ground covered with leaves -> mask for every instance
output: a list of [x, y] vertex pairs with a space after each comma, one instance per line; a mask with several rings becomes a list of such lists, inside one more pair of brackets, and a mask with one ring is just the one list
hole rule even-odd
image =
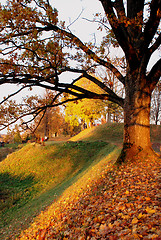
[[111, 164], [105, 166], [99, 170], [97, 165], [73, 186], [65, 192], [63, 196], [58, 201], [54, 203], [34, 221], [30, 228], [26, 230], [16, 239], [34, 239], [45, 240], [54, 239], [58, 240], [62, 239], [65, 240], [69, 239], [73, 240], [102, 240], [107, 239], [111, 240], [122, 239], [152, 239], [157, 240], [161, 239], [161, 200], [160, 196], [161, 172], [161, 159], [148, 159], [118, 166]]

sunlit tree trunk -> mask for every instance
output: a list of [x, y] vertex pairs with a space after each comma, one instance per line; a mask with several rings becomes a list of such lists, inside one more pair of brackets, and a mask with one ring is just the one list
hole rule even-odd
[[[130, 75], [128, 79], [129, 83], [126, 87], [126, 93], [124, 109], [124, 137], [123, 148], [120, 156], [118, 162], [129, 161], [137, 159], [140, 156], [145, 157], [149, 155], [155, 155], [154, 151], [153, 151], [150, 139], [150, 111], [151, 93], [150, 86], [146, 86], [146, 78], [144, 82], [142, 75], [140, 79], [132, 79], [135, 77]], [[140, 85], [140, 80], [143, 81]], [[131, 84], [134, 84], [132, 89]]]

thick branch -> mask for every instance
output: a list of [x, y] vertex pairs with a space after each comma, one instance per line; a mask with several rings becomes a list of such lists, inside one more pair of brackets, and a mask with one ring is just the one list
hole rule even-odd
[[123, 23], [120, 23], [113, 9], [113, 4], [111, 0], [100, 0], [100, 2], [101, 2], [108, 19], [109, 22], [118, 41], [120, 45], [123, 49], [126, 54], [127, 48], [129, 43], [128, 42], [128, 34], [125, 28], [124, 27]]
[[125, 14], [125, 10], [123, 2], [123, 0], [115, 0], [114, 5], [115, 8], [117, 12], [118, 17], [120, 18], [118, 19], [125, 19], [126, 15]]
[[76, 44], [79, 47], [92, 59], [96, 62], [105, 67], [111, 70], [120, 81], [124, 84], [124, 78], [122, 74], [120, 73], [110, 61], [110, 59], [107, 60], [109, 61], [106, 61], [100, 58], [80, 40], [80, 39], [70, 32], [68, 32], [54, 25], [50, 24], [48, 24], [48, 27], [44, 27], [44, 31], [50, 31], [52, 30], [56, 32], [59, 32], [64, 35], [70, 38], [72, 42]]
[[133, 18], [138, 17], [138, 13], [141, 14], [141, 18], [143, 18], [143, 14], [144, 2], [146, 0], [127, 0], [127, 17], [131, 19], [135, 19]]
[[146, 24], [144, 30], [144, 44], [143, 42], [144, 46], [143, 46], [145, 49], [145, 46], [148, 47], [152, 40], [156, 32], [160, 22], [161, 14], [161, 0], [152, 0], [152, 1], [150, 5], [150, 15], [149, 19]]
[[114, 100], [115, 98], [115, 104], [116, 102], [119, 106], [123, 107], [124, 105], [124, 100], [113, 92], [110, 88], [109, 88], [103, 83], [94, 77], [86, 73], [84, 73], [84, 77], [85, 77], [93, 82], [102, 89], [106, 92], [108, 93], [109, 98], [113, 99]]
[[161, 44], [161, 32], [160, 34], [154, 43], [150, 48], [149, 51], [152, 56], [152, 54], [153, 52], [158, 49], [158, 48]]
[[[134, 69], [133, 61], [135, 61], [135, 65], [137, 66], [138, 61], [138, 57], [135, 49], [134, 46], [135, 41], [134, 40], [132, 34], [133, 36], [132, 26], [129, 27], [127, 23], [127, 26], [125, 26], [129, 19], [123, 13], [123, 17], [122, 14], [122, 8], [117, 7], [117, 4], [112, 4], [114, 3], [110, 0], [100, 0], [103, 6], [103, 7], [113, 31], [119, 44], [123, 50], [126, 56], [126, 58], [130, 65], [131, 62], [131, 68], [133, 67]], [[118, 16], [116, 16], [114, 9], [113, 10], [114, 6], [116, 7]]]
[[152, 91], [155, 87], [157, 83], [161, 77], [161, 59], [159, 59], [155, 65], [153, 67], [149, 73], [147, 77], [147, 79], [151, 84], [151, 89]]
[[83, 76], [79, 76], [76, 80], [74, 80], [71, 86], [76, 90], [80, 91], [81, 92], [86, 93], [86, 90], [83, 89], [77, 86], [74, 85], [72, 85], [83, 77], [87, 78], [88, 79], [93, 82], [98, 86], [104, 91], [108, 93], [108, 97], [109, 96], [113, 97], [113, 100], [115, 97], [115, 103], [117, 100], [117, 104], [118, 104], [123, 107], [124, 103], [124, 100], [118, 96], [108, 87], [102, 82], [98, 80], [98, 79], [93, 76], [89, 74], [84, 70], [74, 69], [67, 67], [66, 70], [69, 71], [79, 73], [83, 74], [81, 75]]
[[[108, 94], [98, 94], [82, 88], [75, 85], [73, 85], [61, 84], [62, 87], [66, 87], [64, 91], [65, 92], [71, 94], [73, 96], [77, 96], [79, 100], [80, 99], [86, 98], [91, 99], [95, 99], [106, 100], [111, 101], [117, 104], [122, 107], [123, 107], [124, 103], [124, 100], [115, 94], [112, 95]], [[78, 91], [83, 93], [74, 92], [77, 91]], [[73, 91], [74, 90], [76, 91]]]

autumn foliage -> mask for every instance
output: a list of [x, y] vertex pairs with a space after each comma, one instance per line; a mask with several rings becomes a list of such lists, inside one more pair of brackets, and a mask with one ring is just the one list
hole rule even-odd
[[100, 171], [99, 168], [102, 165], [98, 165], [92, 169], [93, 173], [94, 174], [88, 173], [78, 182], [67, 190], [57, 202], [53, 203], [47, 211], [41, 213], [39, 217], [34, 222], [31, 227], [22, 233], [17, 239], [37, 239], [41, 240], [54, 239], [65, 239], [63, 240], [72, 239], [84, 240], [89, 239], [93, 240], [100, 239], [108, 239], [112, 240], [121, 239], [152, 239], [159, 240], [161, 235], [161, 228], [160, 213], [161, 211], [159, 190], [160, 188], [160, 170], [161, 164], [159, 159], [143, 160], [138, 159], [138, 161], [134, 163], [129, 163], [120, 167], [110, 164]]

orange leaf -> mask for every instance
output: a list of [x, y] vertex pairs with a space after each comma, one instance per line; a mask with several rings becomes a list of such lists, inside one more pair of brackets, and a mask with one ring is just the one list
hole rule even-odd
[[138, 219], [146, 217], [146, 215], [141, 213], [138, 215]]
[[113, 224], [109, 223], [108, 226], [110, 228], [114, 227], [113, 226]]
[[148, 214], [152, 214], [156, 212], [155, 209], [153, 209], [148, 207], [147, 206], [146, 211]]
[[138, 219], [136, 218], [135, 218], [132, 220], [132, 224], [134, 224], [138, 223]]
[[152, 199], [149, 197], [145, 197], [146, 202], [147, 201], [150, 201]]

